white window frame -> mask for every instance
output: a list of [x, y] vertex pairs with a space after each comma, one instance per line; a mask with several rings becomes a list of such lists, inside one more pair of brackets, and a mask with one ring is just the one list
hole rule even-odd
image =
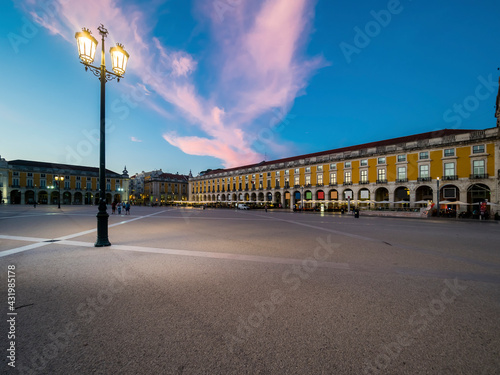
[[[428, 164], [421, 164], [420, 166], [419, 164], [418, 172], [419, 178], [430, 178], [430, 165]], [[427, 168], [427, 176], [422, 176], [422, 168], [425, 167]]]
[[[482, 154], [486, 152], [486, 149], [485, 144], [482, 144], [478, 145], [473, 145], [472, 148], [471, 152], [473, 155], [476, 154]], [[483, 149], [476, 152], [475, 149], [475, 148], [479, 148], [480, 147]]]
[[[419, 160], [428, 160], [429, 158], [429, 151], [421, 151], [423, 152], [419, 152]], [[425, 155], [425, 157], [421, 157], [424, 155]]]
[[397, 169], [397, 179], [399, 180], [403, 180], [407, 179], [407, 168], [404, 166], [398, 166]]

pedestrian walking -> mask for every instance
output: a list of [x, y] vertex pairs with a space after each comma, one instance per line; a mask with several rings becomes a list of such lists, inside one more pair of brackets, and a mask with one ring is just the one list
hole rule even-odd
[[120, 202], [118, 202], [117, 206], [118, 214], [121, 215], [122, 207], [122, 203]]
[[125, 208], [126, 213], [125, 211], [126, 216], [127, 215], [130, 215], [130, 204], [131, 203], [127, 202]]
[[115, 214], [117, 202], [115, 201], [114, 200], [111, 206], [112, 206], [112, 214]]

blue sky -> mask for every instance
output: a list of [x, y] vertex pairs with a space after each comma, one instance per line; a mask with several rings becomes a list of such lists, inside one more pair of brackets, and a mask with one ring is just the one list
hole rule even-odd
[[130, 173], [162, 168], [164, 171], [195, 174], [208, 168], [230, 167], [446, 128], [481, 129], [495, 126], [494, 109], [500, 65], [500, 1], [407, 0], [340, 2], [324, 0], [157, 0], [147, 3], [136, 1], [89, 0], [85, 2], [69, 0], [2, 2], [0, 17], [2, 85], [0, 91], [0, 155], [8, 160], [25, 159], [98, 166], [99, 81], [79, 63], [74, 34], [83, 27], [90, 28], [100, 42], [97, 27], [102, 23], [107, 28], [106, 51], [119, 41], [131, 55], [125, 79], [106, 84], [107, 143], [107, 168], [119, 172], [126, 166]]

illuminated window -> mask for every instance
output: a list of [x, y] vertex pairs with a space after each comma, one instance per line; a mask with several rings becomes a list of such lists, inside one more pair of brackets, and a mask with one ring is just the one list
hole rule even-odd
[[336, 177], [336, 173], [331, 173], [330, 176], [330, 184], [332, 185], [336, 185], [337, 183]]
[[323, 183], [323, 174], [321, 173], [317, 175], [317, 184], [318, 184], [322, 185]]
[[378, 181], [382, 182], [385, 181], [386, 181], [386, 170], [384, 169], [378, 169], [377, 176]]
[[351, 177], [351, 172], [349, 171], [350, 172], [345, 172], [344, 181], [346, 183], [350, 183], [352, 182]]
[[365, 183], [368, 182], [368, 172], [367, 170], [364, 170], [360, 171], [360, 181], [361, 183]]

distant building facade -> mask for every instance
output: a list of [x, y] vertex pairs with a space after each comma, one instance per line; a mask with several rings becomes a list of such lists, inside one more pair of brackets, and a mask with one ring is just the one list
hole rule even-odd
[[161, 170], [139, 173], [131, 177], [130, 182], [130, 199], [134, 204], [153, 205], [153, 204], [160, 205], [169, 204], [177, 202], [187, 202], [189, 196], [188, 192], [189, 180], [189, 175], [166, 173]]
[[[32, 204], [36, 202], [40, 204], [59, 204], [59, 190], [61, 195], [61, 204], [65, 205], [84, 204], [98, 204], [99, 198], [99, 169], [92, 167], [24, 160], [14, 160], [10, 161], [0, 158], [0, 201], [9, 204]], [[110, 204], [113, 200], [124, 201], [128, 195], [128, 181], [129, 177], [125, 168], [122, 174], [106, 170], [106, 201]]]
[[189, 179], [190, 201], [226, 205], [241, 202], [247, 203], [280, 205], [285, 208], [303, 204], [306, 209], [322, 204], [327, 208], [334, 209], [343, 206], [349, 200], [367, 208], [375, 208], [384, 204], [393, 208], [413, 206], [416, 202], [438, 201], [437, 190], [439, 180], [439, 200], [451, 202], [461, 201], [470, 204], [462, 209], [475, 210], [481, 202], [487, 201], [489, 210], [498, 212], [500, 167], [500, 127], [482, 130], [447, 129], [331, 150], [228, 169], [211, 171]]

